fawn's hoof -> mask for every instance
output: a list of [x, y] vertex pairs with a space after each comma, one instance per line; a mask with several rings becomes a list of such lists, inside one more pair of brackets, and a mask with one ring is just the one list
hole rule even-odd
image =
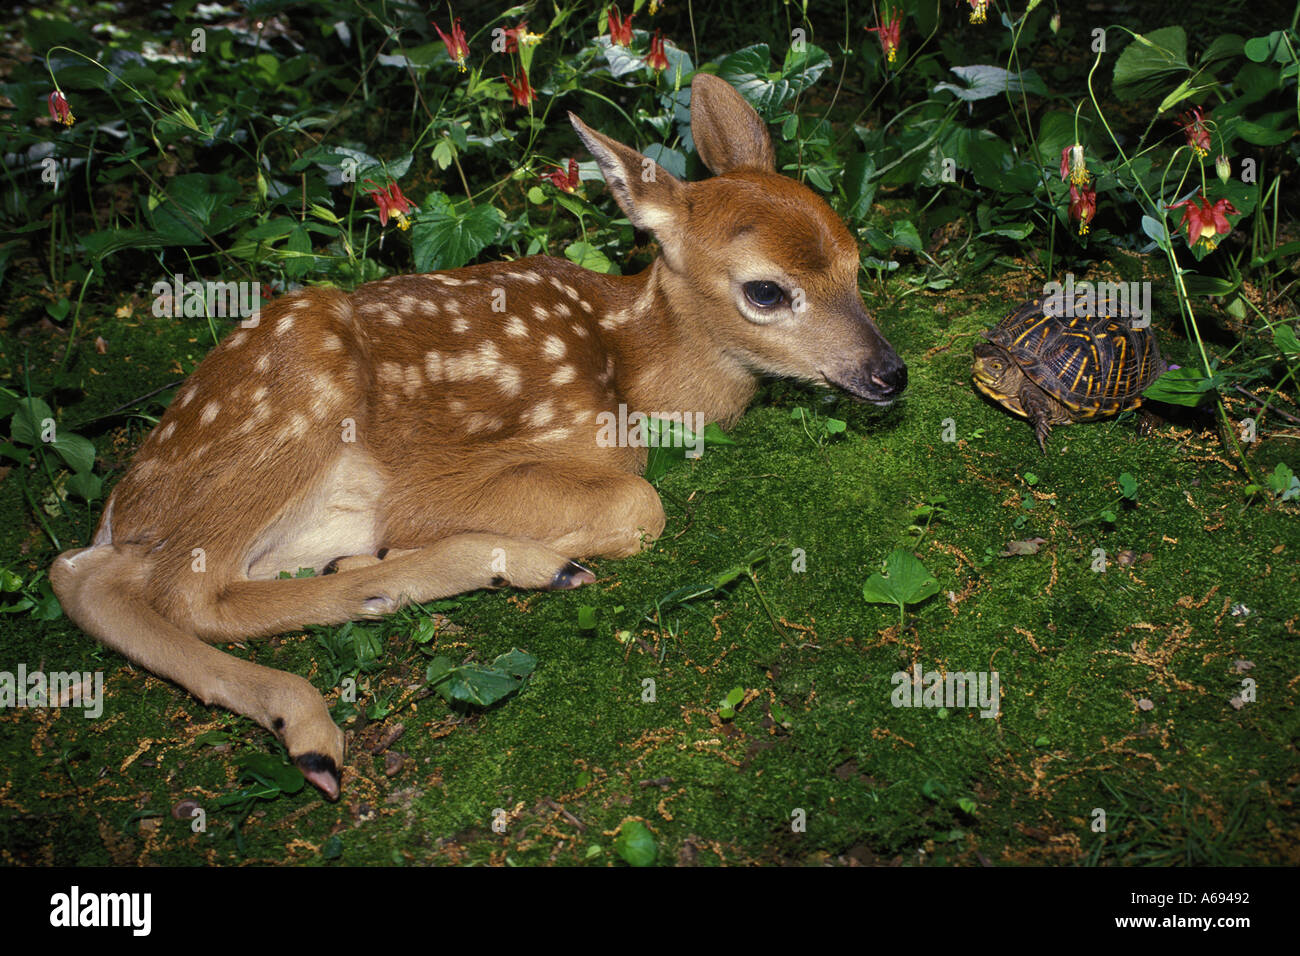
[[555, 574], [549, 586], [553, 590], [565, 590], [574, 589], [585, 584], [593, 583], [596, 579], [592, 572], [573, 561], [570, 561]]
[[334, 802], [338, 800], [341, 780], [340, 770], [333, 758], [317, 752], [311, 752], [295, 757], [295, 763], [306, 779], [321, 791], [327, 800]]

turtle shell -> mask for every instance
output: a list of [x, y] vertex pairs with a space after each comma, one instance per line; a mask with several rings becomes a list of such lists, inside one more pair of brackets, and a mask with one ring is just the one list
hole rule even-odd
[[1167, 368], [1150, 327], [1135, 329], [1126, 318], [1090, 315], [1058, 316], [1045, 313], [1041, 298], [1026, 302], [985, 335], [989, 342], [1003, 349], [1029, 380], [1066, 406], [1075, 420], [1105, 416], [1140, 405], [1142, 392]]

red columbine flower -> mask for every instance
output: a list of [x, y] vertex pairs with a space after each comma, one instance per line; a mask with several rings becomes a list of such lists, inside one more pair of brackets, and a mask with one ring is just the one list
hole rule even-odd
[[1211, 137], [1210, 132], [1206, 126], [1200, 108], [1196, 107], [1189, 111], [1183, 113], [1180, 123], [1186, 136], [1188, 144], [1199, 158], [1208, 155], [1211, 144]]
[[575, 193], [579, 185], [578, 165], [575, 159], [571, 158], [568, 160], [567, 175], [563, 167], [558, 167], [550, 172], [540, 176], [541, 180], [549, 181], [558, 188], [569, 193]]
[[1095, 216], [1096, 206], [1096, 189], [1081, 189], [1077, 186], [1071, 185], [1070, 189], [1069, 218], [1079, 221], [1079, 235], [1087, 235], [1091, 219]]
[[665, 44], [660, 31], [656, 29], [655, 36], [651, 39], [649, 52], [646, 57], [647, 64], [655, 71], [662, 71], [670, 65], [666, 55]]
[[1062, 149], [1060, 172], [1062, 181], [1069, 180], [1073, 185], [1083, 186], [1088, 183], [1090, 176], [1086, 164], [1083, 147], [1078, 142]]
[[513, 80], [502, 73], [502, 77], [506, 82], [516, 106], [528, 107], [536, 98], [536, 94], [529, 82], [527, 71], [521, 67], [518, 80]]
[[75, 122], [75, 118], [72, 114], [67, 99], [61, 91], [55, 90], [49, 94], [47, 101], [50, 115], [53, 120], [69, 127]]
[[971, 10], [969, 18], [969, 22], [973, 24], [980, 24], [986, 22], [986, 13], [988, 4], [988, 0], [968, 0]]
[[466, 71], [466, 61], [469, 51], [466, 36], [461, 26], [461, 18], [454, 18], [450, 37], [434, 22], [435, 28], [446, 46], [449, 55], [457, 64], [461, 73]]
[[633, 39], [631, 26], [634, 15], [628, 15], [626, 19], [622, 18], [617, 6], [611, 6], [608, 12], [608, 22], [610, 34], [610, 40], [613, 45], [628, 47], [632, 45]]
[[396, 218], [399, 228], [405, 230], [410, 228], [410, 223], [406, 217], [406, 213], [414, 207], [404, 195], [396, 183], [391, 183], [386, 191], [371, 180], [364, 181], [376, 188], [366, 191], [374, 200], [379, 208], [379, 215], [382, 227], [387, 225], [390, 215]]
[[1227, 199], [1222, 199], [1211, 205], [1203, 193], [1199, 196], [1200, 206], [1195, 205], [1198, 197], [1192, 197], [1167, 207], [1171, 209], [1185, 206], [1184, 213], [1180, 226], [1186, 226], [1189, 245], [1193, 245], [1200, 241], [1204, 241], [1207, 250], [1212, 250], [1217, 246], [1216, 236], [1223, 235], [1230, 231], [1231, 226], [1226, 217], [1226, 213], [1239, 214]]
[[892, 15], [888, 23], [879, 26], [880, 16], [877, 11], [878, 26], [865, 28], [869, 32], [877, 32], [880, 43], [889, 63], [895, 63], [901, 35], [901, 15], [896, 11], [892, 11]]

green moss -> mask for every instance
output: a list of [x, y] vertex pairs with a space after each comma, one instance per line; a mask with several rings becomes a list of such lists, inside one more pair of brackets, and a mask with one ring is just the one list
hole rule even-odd
[[[338, 832], [345, 863], [611, 863], [614, 831], [626, 817], [641, 817], [657, 836], [660, 862], [812, 862], [841, 859], [945, 862], [1168, 863], [1297, 862], [1292, 813], [1297, 725], [1292, 687], [1298, 579], [1295, 506], [1244, 505], [1241, 480], [1209, 436], [1171, 428], [1144, 439], [1124, 420], [1058, 429], [1043, 456], [1029, 427], [979, 398], [969, 386], [969, 347], [977, 330], [998, 320], [1003, 303], [940, 315], [915, 299], [882, 315], [886, 332], [909, 360], [913, 383], [902, 405], [882, 415], [787, 384], [774, 384], [732, 434], [741, 443], [671, 471], [662, 484], [670, 524], [653, 549], [634, 559], [598, 563], [599, 583], [574, 593], [474, 595], [452, 614], [464, 631], [440, 635], [441, 652], [485, 661], [517, 645], [540, 658], [536, 673], [518, 694], [485, 711], [456, 715], [434, 696], [387, 718], [404, 724], [401, 771], [387, 778], [383, 759], [353, 745], [342, 803], [327, 806], [309, 791], [263, 803], [241, 826], [248, 855], [237, 853], [229, 814], [212, 812], [202, 835], [169, 812], [187, 796], [208, 805], [237, 787], [235, 763], [241, 749], [274, 750], [270, 735], [138, 672], [63, 621], [5, 620], [6, 659], [48, 669], [105, 669], [109, 696], [99, 722], [66, 712], [15, 711], [1, 714], [5, 795], [0, 840], [12, 860], [69, 863], [323, 862], [314, 849]], [[132, 348], [95, 359], [86, 418], [147, 390], [188, 346], [185, 334], [141, 327], [122, 337]], [[918, 663], [926, 670], [997, 670], [1003, 694], [998, 718], [891, 706], [891, 674]], [[864, 602], [860, 586], [897, 544], [910, 544], [942, 585], [939, 595], [910, 609], [901, 633], [894, 608]], [[643, 615], [672, 590], [710, 577], [767, 545], [757, 582], [785, 632], [774, 630], [751, 582], [741, 579], [727, 598], [667, 612], [656, 626]], [[371, 690], [405, 686], [423, 665], [398, 617], [386, 626], [388, 654]], [[313, 640], [293, 639], [236, 650], [263, 663], [312, 674]], [[800, 403], [849, 420], [849, 434], [818, 447], [788, 415]], [[5, 530], [0, 561], [25, 568], [49, 563], [26, 521]], [[1117, 498], [1121, 471], [1138, 478], [1138, 501], [1109, 525], [1094, 518]], [[947, 503], [921, 539], [908, 535], [911, 508], [940, 494]], [[737, 685], [751, 693], [733, 720], [718, 718], [718, 702]], [[230, 728], [230, 751], [192, 742], [204, 728]], [[1035, 555], [997, 557], [1009, 540], [1046, 539]], [[1245, 676], [1258, 682], [1258, 701], [1233, 709]], [[597, 607], [595, 632], [578, 630], [578, 607]], [[0, 486], [6, 508], [21, 509], [12, 477]], [[1091, 571], [1095, 547], [1108, 554], [1106, 573]], [[1106, 811], [1107, 832], [1092, 831], [1095, 809]], [[803, 549], [806, 570], [794, 570], [793, 549]], [[504, 835], [491, 826], [502, 810], [509, 821]], [[97, 436], [111, 458], [112, 429]], [[73, 541], [78, 526], [53, 519]], [[941, 440], [949, 418], [959, 441]], [[1175, 330], [1159, 330], [1176, 355]], [[791, 829], [802, 809], [807, 831]]]

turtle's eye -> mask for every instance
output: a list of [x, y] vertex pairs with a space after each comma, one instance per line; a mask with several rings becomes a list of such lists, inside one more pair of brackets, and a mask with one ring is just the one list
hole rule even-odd
[[754, 306], [761, 309], [773, 309], [782, 304], [786, 299], [785, 291], [777, 283], [769, 281], [752, 281], [744, 284], [743, 290], [747, 300]]

